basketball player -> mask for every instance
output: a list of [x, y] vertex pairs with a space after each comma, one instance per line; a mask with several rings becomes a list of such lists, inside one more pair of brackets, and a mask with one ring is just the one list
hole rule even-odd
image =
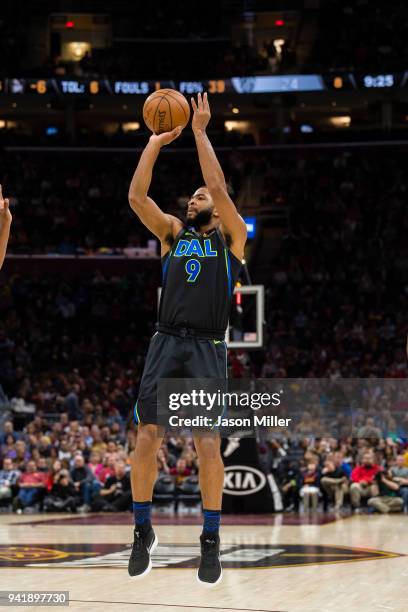
[[[129, 193], [130, 206], [149, 230], [160, 240], [161, 246], [163, 285], [160, 302], [157, 330], [150, 342], [135, 410], [135, 420], [139, 423], [136, 448], [132, 460], [132, 487], [135, 522], [134, 541], [128, 569], [131, 578], [145, 576], [152, 567], [150, 556], [157, 544], [157, 538], [152, 528], [150, 518], [152, 494], [157, 474], [157, 453], [161, 445], [163, 435], [157, 424], [157, 383], [160, 378], [226, 378], [227, 352], [224, 339], [229, 315], [232, 295], [242, 261], [246, 239], [246, 226], [229, 196], [222, 170], [206, 133], [211, 114], [207, 96], [198, 94], [197, 104], [192, 98], [193, 114], [192, 126], [205, 185], [197, 189], [189, 200], [185, 225], [175, 216], [164, 213], [148, 195], [153, 168], [162, 146], [167, 145], [180, 135], [181, 127], [160, 135], [152, 135], [140, 159], [131, 183]], [[209, 432], [193, 437], [200, 464], [199, 477], [203, 506], [204, 522], [201, 537], [201, 559], [197, 577], [203, 585], [215, 586], [222, 578], [222, 570], [219, 558], [219, 531], [224, 472], [220, 449], [219, 433]]]
[[12, 220], [12, 216], [9, 207], [9, 199], [3, 199], [2, 191], [2, 187], [0, 184], [0, 268], [1, 270], [4, 261], [8, 242], [10, 233], [10, 229]]

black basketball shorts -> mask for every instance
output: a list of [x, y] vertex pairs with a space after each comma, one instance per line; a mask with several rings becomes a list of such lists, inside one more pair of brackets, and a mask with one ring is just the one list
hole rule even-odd
[[158, 380], [167, 378], [227, 379], [227, 349], [225, 341], [219, 339], [199, 338], [188, 334], [178, 335], [157, 331], [151, 338], [146, 359], [137, 401], [134, 408], [134, 423], [157, 424], [157, 402]]

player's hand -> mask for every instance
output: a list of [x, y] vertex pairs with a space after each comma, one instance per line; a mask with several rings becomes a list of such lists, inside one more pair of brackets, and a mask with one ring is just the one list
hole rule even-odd
[[4, 199], [2, 193], [2, 187], [0, 184], [0, 230], [4, 225], [11, 224], [12, 218], [11, 211], [10, 213], [9, 206], [9, 199], [7, 198]]
[[169, 132], [165, 132], [158, 135], [154, 134], [150, 137], [149, 141], [157, 144], [161, 147], [169, 144], [177, 138], [181, 133], [183, 128], [181, 126], [177, 126], [176, 128]]
[[192, 127], [193, 131], [205, 131], [206, 128], [210, 120], [211, 115], [207, 92], [202, 95], [198, 92], [197, 99], [197, 104], [193, 97], [191, 100], [192, 107], [194, 112], [192, 122]]

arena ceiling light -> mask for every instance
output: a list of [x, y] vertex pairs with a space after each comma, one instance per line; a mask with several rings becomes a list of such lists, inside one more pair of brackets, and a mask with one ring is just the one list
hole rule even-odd
[[347, 115], [343, 115], [345, 116], [337, 116], [331, 117], [329, 118], [329, 122], [333, 127], [340, 128], [348, 128], [351, 124], [351, 116]]
[[139, 129], [140, 129], [140, 123], [138, 122], [124, 122], [126, 123], [122, 123], [122, 128], [123, 132], [127, 133], [128, 132], [135, 131]]
[[248, 121], [232, 120], [228, 120], [224, 122], [224, 126], [227, 132], [228, 131], [233, 131], [233, 130], [244, 133], [250, 130], [250, 122]]
[[9, 129], [16, 128], [17, 126], [17, 122], [8, 120], [0, 119], [0, 129]]
[[273, 42], [273, 44], [279, 56], [281, 56], [282, 52], [282, 47], [285, 43], [285, 40], [282, 38], [278, 38], [280, 39], [275, 39]]
[[75, 41], [73, 42], [66, 43], [66, 47], [68, 56], [70, 60], [76, 61], [80, 61], [84, 57], [86, 53], [91, 51], [91, 47], [90, 43], [81, 41]]

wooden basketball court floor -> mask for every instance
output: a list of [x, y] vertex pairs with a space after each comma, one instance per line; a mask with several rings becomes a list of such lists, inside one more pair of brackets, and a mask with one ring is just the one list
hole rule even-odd
[[[362, 515], [340, 518], [318, 515], [317, 519], [281, 515], [258, 517], [225, 517], [222, 532], [224, 581], [214, 589], [205, 589], [196, 582], [196, 571], [200, 525], [197, 519], [158, 519], [155, 526], [159, 539], [152, 572], [142, 581], [131, 581], [127, 574], [128, 545], [132, 540], [132, 515], [17, 515], [1, 514], [0, 519], [0, 590], [64, 590], [70, 593], [70, 610], [98, 612], [239, 612], [374, 612], [408, 612], [408, 515]], [[41, 606], [29, 607], [18, 606], [16, 610], [45, 610]]]

